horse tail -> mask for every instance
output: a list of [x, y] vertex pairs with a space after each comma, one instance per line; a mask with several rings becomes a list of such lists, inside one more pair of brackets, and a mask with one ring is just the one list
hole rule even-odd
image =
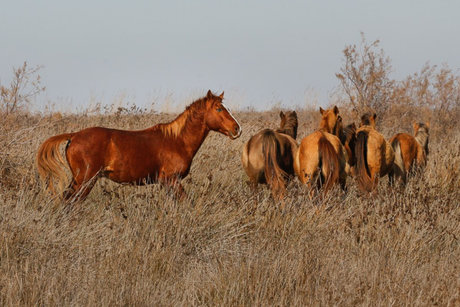
[[47, 183], [48, 189], [55, 193], [54, 184], [55, 179], [58, 183], [58, 187], [61, 192], [64, 188], [64, 183], [67, 179], [66, 174], [64, 168], [66, 163], [59, 149], [61, 143], [65, 141], [69, 141], [73, 135], [73, 133], [63, 134], [54, 136], [46, 140], [40, 147], [37, 154], [37, 159], [36, 161], [38, 170], [41, 180]]
[[333, 146], [324, 135], [319, 139], [318, 145], [319, 155], [319, 166], [324, 176], [323, 181], [325, 185], [324, 188], [324, 194], [332, 187], [334, 183], [338, 181], [339, 176], [340, 166], [339, 157]]
[[278, 161], [281, 157], [281, 150], [280, 145], [276, 137], [275, 132], [268, 130], [262, 134], [262, 148], [264, 160], [264, 171], [265, 177], [267, 184], [271, 187], [274, 192], [283, 193], [285, 188], [285, 178], [287, 177], [287, 173], [281, 168]]
[[367, 159], [367, 154], [368, 132], [366, 131], [359, 131], [357, 135], [355, 146], [355, 156], [357, 160], [356, 163], [356, 172], [358, 180], [358, 183], [361, 189], [368, 191], [372, 191], [373, 185], [373, 181], [371, 177]]
[[400, 141], [396, 136], [391, 142], [391, 147], [393, 148], [395, 156], [394, 161], [393, 167], [393, 171], [395, 175], [401, 177], [405, 182], [405, 177], [406, 173], [404, 161], [401, 148]]

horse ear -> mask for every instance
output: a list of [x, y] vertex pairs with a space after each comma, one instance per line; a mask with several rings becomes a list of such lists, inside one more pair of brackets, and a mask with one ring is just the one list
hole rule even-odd
[[335, 105], [333, 110], [336, 116], [339, 112], [339, 110], [337, 106], [336, 107]]
[[320, 108], [320, 112], [323, 116], [324, 111], [321, 106]]
[[219, 96], [219, 98], [223, 99], [224, 95], [224, 90]]
[[414, 132], [418, 132], [417, 131], [419, 127], [418, 123], [414, 121], [413, 124], [412, 122]]
[[212, 98], [213, 94], [212, 94], [211, 90], [208, 90], [207, 94], [207, 98]]
[[280, 115], [279, 113], [281, 119], [282, 119], [286, 116], [285, 115], [283, 111], [280, 111]]
[[428, 121], [424, 124], [429, 128], [430, 128], [430, 122]]
[[377, 115], [375, 112], [372, 116], [372, 117], [374, 120], [375, 122], [375, 120], [377, 116]]

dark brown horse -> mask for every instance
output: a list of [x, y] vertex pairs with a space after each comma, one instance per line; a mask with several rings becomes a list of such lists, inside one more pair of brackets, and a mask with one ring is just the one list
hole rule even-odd
[[285, 190], [286, 182], [294, 177], [293, 158], [298, 145], [295, 141], [297, 134], [298, 121], [296, 111], [286, 113], [280, 112], [281, 121], [280, 128], [275, 131], [271, 129], [265, 129], [250, 138], [250, 139], [245, 145], [242, 155], [242, 161], [243, 167], [250, 180], [252, 187], [256, 188], [259, 183], [265, 183], [269, 185], [272, 191], [273, 196], [282, 200]]
[[351, 174], [351, 168], [355, 167], [356, 162], [356, 158], [354, 152], [356, 141], [356, 131], [357, 129], [355, 123], [348, 124], [347, 126], [343, 127], [342, 117], [339, 115], [337, 119], [337, 126], [335, 135], [338, 137], [346, 152], [346, 159], [348, 164], [347, 169], [347, 174]]
[[340, 183], [345, 189], [346, 177], [347, 154], [338, 136], [336, 136], [341, 134], [341, 120], [337, 106], [327, 110], [319, 109], [322, 116], [320, 124], [320, 129], [302, 139], [300, 146], [295, 155], [294, 164], [295, 171], [300, 181], [310, 189], [310, 197], [314, 192], [312, 188], [315, 184], [318, 188], [324, 185], [324, 194], [336, 183]]
[[391, 145], [395, 153], [395, 159], [392, 172], [389, 173], [391, 181], [393, 181], [393, 176], [400, 178], [405, 185], [407, 176], [417, 169], [421, 169], [425, 167], [428, 153], [429, 131], [429, 122], [426, 123], [413, 123], [414, 136], [404, 133], [399, 133], [392, 137], [390, 140]]
[[170, 123], [156, 125], [147, 129], [136, 131], [128, 131], [97, 127], [85, 129], [78, 132], [63, 134], [51, 137], [40, 146], [37, 156], [37, 165], [40, 176], [48, 182], [50, 189], [54, 191], [52, 182], [56, 179], [61, 187], [66, 178], [64, 169], [65, 162], [59, 149], [61, 143], [67, 142], [65, 151], [67, 162], [73, 177], [69, 187], [63, 196], [67, 199], [83, 199], [90, 192], [98, 177], [106, 177], [118, 183], [129, 183], [140, 185], [159, 182], [174, 188], [177, 196], [184, 197], [184, 192], [179, 180], [188, 175], [193, 158], [210, 131], [217, 131], [234, 139], [238, 138], [241, 134], [241, 127], [222, 102], [223, 94], [216, 96], [209, 91], [207, 95], [189, 105], [183, 113]]

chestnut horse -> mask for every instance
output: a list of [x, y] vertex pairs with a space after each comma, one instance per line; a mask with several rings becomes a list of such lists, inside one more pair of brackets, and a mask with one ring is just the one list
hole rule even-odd
[[65, 150], [67, 162], [73, 177], [69, 187], [64, 194], [64, 199], [85, 199], [99, 177], [105, 177], [119, 183], [129, 183], [140, 185], [159, 182], [173, 188], [179, 198], [184, 196], [183, 188], [179, 181], [186, 176], [189, 172], [193, 158], [210, 131], [217, 131], [233, 139], [238, 138], [241, 134], [241, 127], [222, 102], [224, 93], [217, 96], [208, 91], [207, 95], [189, 105], [183, 113], [170, 123], [156, 125], [147, 129], [135, 131], [120, 130], [98, 127], [89, 128], [73, 133], [67, 133], [51, 137], [40, 146], [37, 156], [37, 165], [40, 176], [48, 182], [49, 188], [53, 191], [53, 182], [55, 178], [61, 186], [66, 179], [64, 168], [65, 162], [59, 149], [61, 143], [67, 142]]
[[310, 197], [313, 194], [312, 185], [315, 184], [320, 188], [324, 183], [324, 194], [338, 181], [344, 189], [345, 188], [346, 178], [346, 166], [347, 154], [337, 135], [340, 135], [341, 119], [338, 115], [339, 111], [336, 106], [328, 110], [319, 109], [322, 116], [320, 124], [320, 129], [302, 139], [300, 146], [296, 153], [294, 163], [295, 171], [300, 181], [310, 189]]
[[412, 173], [416, 169], [420, 169], [425, 167], [428, 153], [429, 152], [428, 148], [429, 130], [430, 125], [429, 122], [425, 123], [417, 123], [413, 123], [414, 136], [404, 133], [398, 133], [390, 139], [390, 143], [395, 153], [395, 159], [393, 169], [390, 175], [391, 180], [395, 176], [401, 179], [404, 185], [406, 182], [407, 176]]
[[296, 111], [285, 113], [280, 112], [281, 123], [280, 128], [275, 131], [271, 129], [265, 129], [250, 138], [244, 147], [242, 155], [242, 161], [243, 167], [250, 180], [251, 185], [255, 189], [259, 183], [264, 184], [268, 184], [271, 189], [274, 198], [282, 199], [284, 196], [286, 181], [291, 180], [294, 175], [293, 162], [295, 152], [298, 146], [295, 140], [297, 135], [298, 121]]
[[361, 190], [369, 192], [373, 191], [377, 185], [379, 177], [382, 177], [386, 175], [392, 170], [394, 158], [394, 152], [390, 144], [385, 139], [375, 128], [375, 124], [376, 114], [365, 113], [362, 117], [360, 127], [356, 133], [356, 143], [355, 147], [356, 165], [356, 174], [359, 186]]

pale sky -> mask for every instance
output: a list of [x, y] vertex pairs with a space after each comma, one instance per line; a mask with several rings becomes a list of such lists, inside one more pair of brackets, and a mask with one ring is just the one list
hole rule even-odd
[[18, 67], [26, 60], [31, 66], [44, 65], [40, 73], [47, 90], [36, 102], [38, 108], [49, 102], [65, 109], [76, 109], [87, 106], [92, 101], [112, 102], [123, 95], [125, 100], [143, 106], [155, 99], [160, 103], [172, 101], [182, 106], [205, 94], [208, 89], [218, 92], [225, 90], [226, 103], [231, 106], [265, 108], [279, 102], [286, 108], [312, 103], [317, 96], [319, 105], [327, 105], [338, 82], [334, 74], [339, 71], [343, 59], [342, 52], [346, 44], [360, 43], [360, 31], [364, 32], [368, 41], [381, 39], [381, 46], [392, 60], [394, 77], [399, 79], [419, 70], [428, 61], [432, 64], [446, 63], [454, 70], [460, 69], [460, 1], [449, 0], [427, 1], [423, 0], [351, 1], [340, 0], [306, 1], [252, 1], [248, 0], [218, 1], [116, 1], [112, 0], [72, 1], [55, 0], [7, 1], [1, 0], [0, 5], [0, 82], [4, 84], [10, 81], [13, 67]]

